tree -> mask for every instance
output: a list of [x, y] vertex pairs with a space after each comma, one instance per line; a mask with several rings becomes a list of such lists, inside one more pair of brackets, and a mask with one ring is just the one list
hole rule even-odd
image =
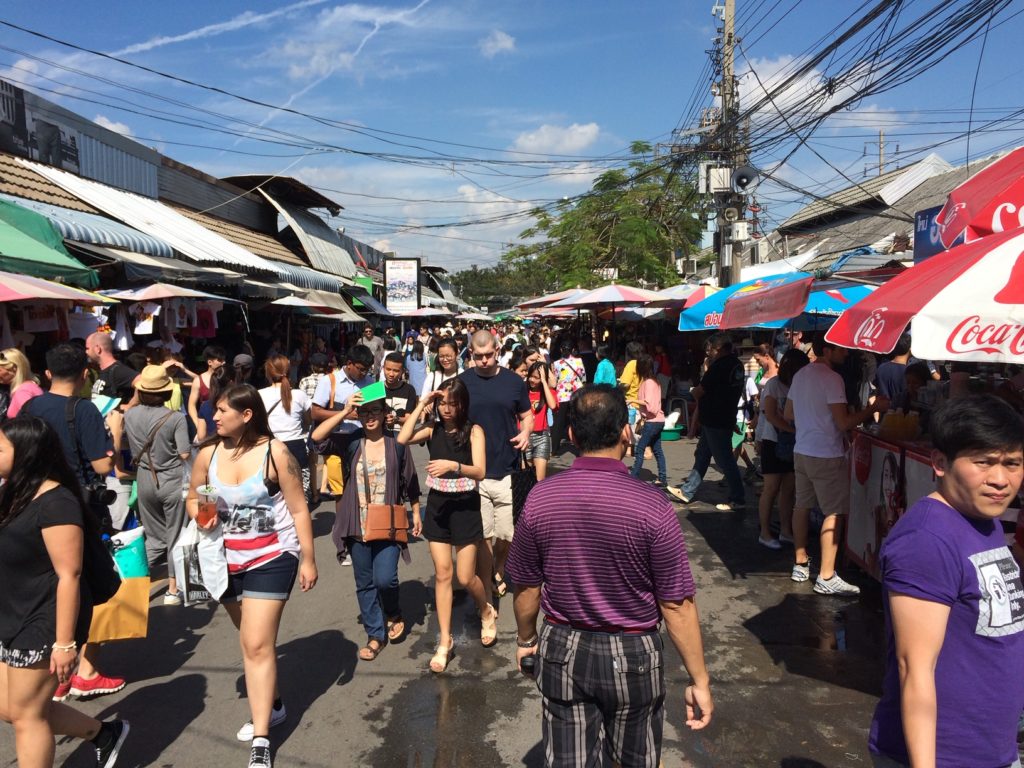
[[579, 285], [586, 287], [608, 283], [613, 270], [617, 270], [617, 279], [623, 282], [663, 286], [676, 283], [675, 254], [680, 251], [687, 254], [698, 249], [702, 228], [701, 220], [694, 215], [697, 199], [695, 192], [669, 164], [651, 157], [652, 146], [645, 142], [634, 142], [631, 147], [634, 158], [626, 168], [608, 170], [596, 179], [589, 193], [572, 200], [561, 201], [551, 209], [539, 209], [534, 212], [535, 224], [520, 235], [526, 242], [510, 250], [503, 258], [515, 273], [524, 270], [545, 276], [544, 284], [549, 291]]
[[488, 307], [489, 312], [507, 308], [521, 300], [549, 292], [549, 287], [546, 283], [547, 276], [543, 272], [529, 268], [528, 265], [520, 265], [503, 262], [494, 266], [481, 269], [474, 265], [471, 269], [461, 271], [450, 276], [450, 281], [456, 292], [465, 302], [477, 307]]

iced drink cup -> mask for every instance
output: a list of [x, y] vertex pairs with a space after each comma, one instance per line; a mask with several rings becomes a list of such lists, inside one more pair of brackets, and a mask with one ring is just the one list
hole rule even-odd
[[205, 527], [217, 518], [217, 504], [218, 498], [216, 490], [213, 486], [208, 485], [197, 488], [199, 502], [198, 507], [197, 522], [200, 527]]

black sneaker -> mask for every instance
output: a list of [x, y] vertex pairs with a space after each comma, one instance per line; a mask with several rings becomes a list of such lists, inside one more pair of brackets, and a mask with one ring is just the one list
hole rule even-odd
[[114, 768], [121, 748], [130, 730], [129, 722], [124, 720], [115, 720], [101, 724], [101, 730], [96, 739], [102, 742], [102, 746], [94, 741], [96, 748], [97, 768]]
[[250, 758], [247, 768], [272, 768], [271, 753], [268, 739], [264, 738], [254, 738], [252, 744]]

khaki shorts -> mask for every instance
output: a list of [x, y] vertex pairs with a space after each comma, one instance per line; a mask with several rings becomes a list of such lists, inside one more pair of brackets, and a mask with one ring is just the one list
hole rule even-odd
[[513, 511], [511, 481], [511, 475], [498, 479], [485, 479], [480, 482], [479, 488], [481, 504], [481, 516], [484, 540], [496, 539], [510, 542], [513, 538], [514, 529], [513, 524]]
[[817, 505], [825, 516], [836, 515], [846, 515], [849, 509], [850, 493], [849, 462], [846, 456], [834, 458], [820, 458], [794, 453], [795, 489], [795, 507], [803, 509], [809, 509]]

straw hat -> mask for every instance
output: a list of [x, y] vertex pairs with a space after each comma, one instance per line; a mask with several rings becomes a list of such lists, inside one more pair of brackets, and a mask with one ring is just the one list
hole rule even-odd
[[146, 365], [136, 382], [135, 387], [139, 392], [155, 393], [167, 392], [173, 390], [173, 384], [165, 368], [161, 365]]

